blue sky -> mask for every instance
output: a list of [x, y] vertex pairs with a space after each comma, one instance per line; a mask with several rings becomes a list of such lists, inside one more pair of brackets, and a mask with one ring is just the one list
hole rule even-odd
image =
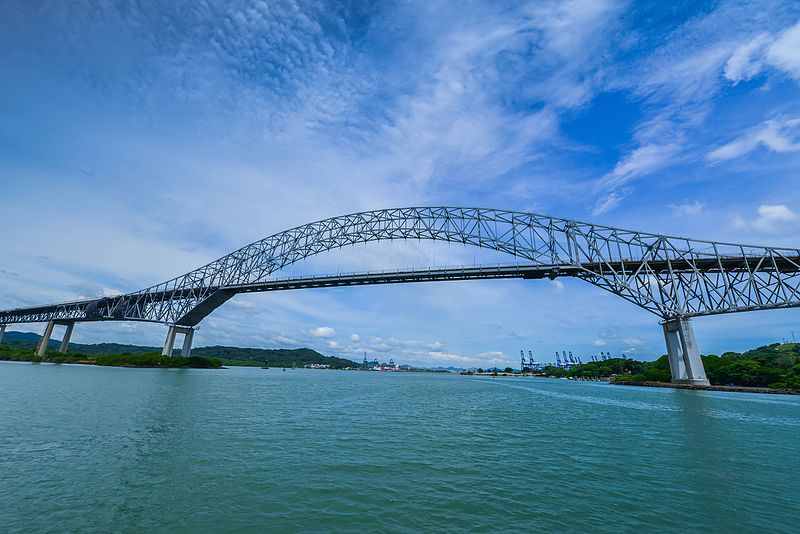
[[[793, 2], [419, 2], [81, 2], [10, 1], [0, 7], [0, 220], [5, 228], [0, 265], [0, 308], [15, 307], [136, 290], [178, 275], [257, 239], [316, 219], [363, 210], [410, 205], [465, 205], [521, 210], [667, 234], [761, 244], [800, 246], [800, 4]], [[194, 343], [269, 347], [309, 346], [325, 353], [360, 358], [361, 353], [422, 365], [501, 365], [517, 363], [520, 348], [545, 356], [562, 349], [585, 355], [603, 350], [650, 359], [665, 352], [657, 318], [580, 281], [491, 281], [332, 289], [236, 297], [201, 324]], [[307, 273], [496, 261], [500, 258], [445, 244], [383, 243], [321, 256], [297, 269]], [[797, 310], [705, 317], [694, 322], [703, 352], [744, 349], [800, 333]], [[164, 326], [112, 323], [78, 326], [73, 340], [163, 344]]]

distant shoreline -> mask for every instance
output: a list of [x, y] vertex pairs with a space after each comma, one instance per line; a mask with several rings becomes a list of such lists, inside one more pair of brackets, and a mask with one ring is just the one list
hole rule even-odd
[[99, 367], [144, 368], [184, 368], [207, 369], [219, 369], [223, 368], [220, 360], [200, 357], [170, 357], [155, 353], [135, 355], [127, 354], [90, 356], [62, 354], [56, 355], [51, 354], [44, 357], [33, 355], [18, 351], [10, 354], [5, 351], [0, 351], [0, 360], [36, 363], [91, 365]]
[[660, 382], [650, 381], [612, 381], [611, 383], [617, 385], [647, 387], [653, 387], [708, 391], [741, 392], [749, 393], [768, 394], [800, 395], [800, 391], [785, 389], [773, 389], [761, 387], [730, 386], [714, 385], [702, 385]]
[[230, 368], [225, 366], [215, 367], [200, 367], [178, 366], [172, 367], [157, 365], [133, 365], [131, 364], [121, 365], [99, 364], [93, 361], [89, 360], [56, 361], [50, 360], [37, 360], [7, 359], [0, 358], [0, 362], [22, 363], [39, 364], [64, 365], [73, 365], [90, 366], [111, 368], [144, 369], [207, 369], [211, 370], [226, 369]]

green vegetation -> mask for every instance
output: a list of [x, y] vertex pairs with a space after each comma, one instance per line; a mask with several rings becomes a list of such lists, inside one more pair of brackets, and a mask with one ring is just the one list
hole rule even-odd
[[[720, 356], [715, 355], [701, 356], [711, 385], [732, 385], [737, 386], [800, 390], [800, 344], [794, 343], [780, 344], [776, 343], [751, 350], [743, 353], [727, 352]], [[569, 371], [554, 367], [546, 367], [540, 374], [547, 376], [582, 378], [608, 378], [614, 375], [617, 381], [637, 381], [670, 382], [670, 373], [668, 359], [666, 355], [652, 362], [643, 362], [630, 359], [613, 358], [605, 361], [591, 362], [576, 366]]]
[[103, 366], [142, 367], [179, 368], [206, 368], [211, 369], [222, 368], [221, 360], [194, 356], [187, 358], [179, 357], [166, 357], [157, 352], [150, 352], [139, 354], [125, 354], [89, 355], [73, 353], [63, 354], [50, 352], [43, 358], [35, 355], [34, 350], [30, 349], [23, 349], [0, 345], [0, 360], [14, 361], [93, 364]]
[[270, 367], [301, 367], [312, 364], [322, 364], [329, 365], [331, 369], [341, 369], [349, 367], [357, 367], [356, 363], [347, 359], [335, 357], [325, 356], [311, 349], [306, 348], [292, 349], [267, 349], [241, 348], [221, 346], [200, 347], [192, 351], [193, 355], [220, 358], [225, 366], [262, 366], [266, 360]]
[[[301, 367], [311, 364], [325, 364], [334, 369], [358, 366], [353, 361], [341, 358], [325, 356], [311, 349], [306, 348], [294, 349], [263, 349], [214, 346], [195, 348], [192, 352], [192, 358], [215, 359], [225, 366], [262, 366], [267, 360], [270, 367]], [[159, 364], [156, 360], [161, 357], [159, 347], [118, 344], [113, 343], [89, 344], [71, 343], [68, 355], [48, 355], [48, 358], [60, 359], [64, 357], [71, 361], [79, 356], [93, 360], [95, 356], [105, 358], [113, 354], [117, 361], [124, 362], [115, 365], [137, 366], [132, 361], [153, 362], [142, 366], [170, 367], [175, 365]], [[1, 346], [28, 351], [30, 357], [38, 344], [40, 336], [34, 333], [18, 332], [7, 332]], [[53, 352], [60, 346], [60, 341], [51, 340], [49, 347]], [[130, 356], [142, 356], [131, 361]], [[180, 354], [180, 349], [175, 349], [175, 355]], [[23, 361], [32, 361], [26, 357]]]

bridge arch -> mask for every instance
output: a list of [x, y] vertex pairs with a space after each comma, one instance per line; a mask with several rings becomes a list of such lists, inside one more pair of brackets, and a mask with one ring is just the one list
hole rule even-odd
[[[324, 219], [283, 231], [248, 245], [188, 273], [139, 291], [115, 297], [0, 312], [0, 325], [17, 322], [54, 321], [132, 320], [161, 322], [173, 325], [167, 342], [179, 329], [191, 338], [191, 328], [236, 293], [263, 290], [274, 283], [273, 273], [315, 255], [345, 246], [391, 239], [417, 239], [459, 243], [508, 254], [527, 267], [515, 272], [525, 278], [575, 276], [646, 309], [662, 318], [669, 354], [683, 352], [683, 357], [676, 360], [672, 376], [692, 375], [700, 356], [692, 361], [694, 338], [688, 318], [703, 315], [800, 306], [800, 249], [753, 246], [666, 236], [523, 212], [478, 208], [444, 207], [411, 207], [368, 211]], [[480, 276], [457, 269], [433, 279], [463, 279]], [[405, 282], [426, 279], [407, 275]], [[382, 282], [364, 277], [359, 283]], [[495, 277], [508, 275], [499, 267]], [[481, 273], [484, 278], [492, 277], [492, 273]], [[338, 285], [335, 279], [327, 285]]]
[[154, 316], [165, 322], [180, 322], [183, 317], [220, 291], [246, 290], [264, 283], [276, 272], [311, 256], [349, 245], [396, 239], [417, 239], [458, 243], [501, 252], [530, 265], [551, 270], [550, 277], [575, 276], [617, 295], [665, 319], [800, 305], [800, 250], [752, 246], [665, 236], [528, 213], [493, 209], [446, 207], [414, 207], [370, 211], [329, 218], [283, 231], [253, 243], [186, 274], [130, 295], [124, 317]]

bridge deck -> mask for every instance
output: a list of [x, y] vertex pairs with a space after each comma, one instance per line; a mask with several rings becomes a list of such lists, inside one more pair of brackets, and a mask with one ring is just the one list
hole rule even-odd
[[[763, 257], [720, 257], [696, 258], [692, 259], [632, 261], [625, 260], [574, 265], [520, 265], [461, 267], [344, 274], [276, 279], [248, 285], [205, 287], [205, 294], [210, 296], [178, 322], [184, 325], [195, 325], [206, 315], [236, 294], [314, 288], [456, 280], [497, 279], [538, 279], [565, 276], [609, 276], [618, 273], [629, 275], [646, 266], [648, 273], [659, 273], [677, 275], [699, 271], [706, 273], [743, 271], [761, 273], [800, 273], [800, 257], [782, 257], [765, 264]], [[75, 321], [132, 320], [161, 321], [104, 315], [93, 316], [86, 311], [120, 299], [137, 299], [146, 293], [137, 292], [119, 296], [0, 311], [0, 324], [39, 322], [50, 320]], [[146, 292], [150, 300], [177, 300], [192, 297], [192, 288], [176, 291]], [[72, 311], [64, 316], [64, 310]]]

